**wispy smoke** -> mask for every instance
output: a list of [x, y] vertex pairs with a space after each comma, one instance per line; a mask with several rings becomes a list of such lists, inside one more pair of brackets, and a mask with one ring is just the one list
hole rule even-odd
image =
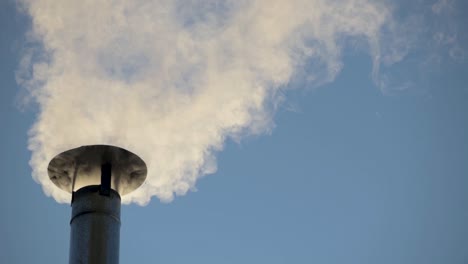
[[70, 202], [70, 196], [58, 188], [49, 180], [46, 169], [49, 161], [60, 152], [83, 145], [108, 144], [120, 146], [140, 155], [148, 165], [149, 173], [146, 183], [137, 191], [124, 197], [124, 201], [145, 204], [155, 195], [163, 201], [171, 201], [175, 195], [183, 195], [195, 188], [196, 181], [202, 176], [216, 172], [216, 152], [221, 150], [226, 139], [268, 132], [272, 127], [272, 117], [283, 93], [294, 78], [303, 78], [310, 85], [319, 85], [333, 80], [342, 67], [341, 54], [344, 47], [351, 42], [368, 51], [374, 62], [374, 74], [378, 71], [382, 58], [393, 62], [402, 56], [397, 49], [383, 56], [383, 33], [393, 29], [390, 9], [374, 0], [298, 0], [154, 1], [85, 0], [79, 1], [23, 0], [23, 5], [32, 18], [33, 26], [29, 37], [36, 43], [36, 50], [25, 54], [21, 68], [21, 84], [30, 91], [40, 110], [37, 120], [30, 132], [31, 163], [34, 178], [42, 185], [45, 192], [60, 202]]

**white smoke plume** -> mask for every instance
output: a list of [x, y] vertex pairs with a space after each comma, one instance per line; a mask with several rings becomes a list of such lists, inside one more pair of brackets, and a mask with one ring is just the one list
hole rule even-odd
[[[32, 28], [29, 37], [36, 45], [34, 51], [25, 54], [22, 62], [20, 83], [27, 89], [40, 108], [37, 120], [30, 132], [31, 165], [34, 179], [42, 185], [45, 193], [60, 202], [70, 202], [70, 196], [55, 186], [47, 176], [47, 163], [60, 152], [83, 145], [108, 144], [123, 147], [137, 154], [146, 161], [149, 171], [147, 181], [140, 189], [124, 197], [124, 202], [147, 204], [154, 195], [166, 202], [195, 188], [197, 178], [216, 172], [216, 152], [222, 150], [225, 139], [268, 132], [273, 127], [272, 116], [282, 100], [282, 93], [295, 78], [303, 78], [311, 87], [332, 81], [342, 68], [341, 54], [346, 44], [352, 42], [369, 51], [376, 72], [382, 57], [382, 33], [392, 30], [391, 9], [376, 0], [211, 0], [204, 1], [166, 0], [155, 1], [97, 0], [66, 1], [47, 0], [22, 0], [22, 6], [32, 19]], [[395, 51], [392, 57], [397, 58], [402, 55]]]

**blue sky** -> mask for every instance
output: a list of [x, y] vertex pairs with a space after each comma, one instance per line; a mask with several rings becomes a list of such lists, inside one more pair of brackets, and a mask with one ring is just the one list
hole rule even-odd
[[[409, 54], [407, 64], [392, 69], [396, 83], [412, 83], [407, 89], [382, 91], [371, 78], [372, 62], [369, 56], [360, 52], [345, 52], [343, 69], [334, 81], [317, 88], [294, 89], [286, 92], [286, 99], [274, 118], [275, 126], [270, 135], [250, 136], [237, 143], [229, 139], [218, 156], [218, 171], [202, 178], [195, 184], [198, 190], [176, 198], [170, 203], [162, 203], [154, 197], [145, 208], [133, 204], [122, 207], [121, 263], [331, 263], [464, 264], [468, 262], [468, 161], [468, 95], [467, 58], [454, 60], [443, 45], [430, 53], [435, 59], [422, 64], [428, 53]], [[35, 105], [21, 111], [18, 102], [22, 92], [15, 79], [29, 23], [27, 16], [18, 13], [12, 1], [2, 1], [0, 5], [0, 77], [1, 87], [0, 120], [2, 120], [0, 162], [3, 169], [3, 189], [0, 195], [0, 263], [67, 263], [68, 256], [70, 207], [44, 195], [41, 186], [32, 179], [29, 165], [28, 132], [38, 114]], [[457, 32], [460, 49], [466, 51], [466, 33], [459, 30], [468, 21], [459, 14], [443, 30]], [[462, 15], [468, 9], [465, 3], [453, 2]], [[437, 1], [419, 1], [418, 5], [432, 3]], [[434, 22], [433, 28], [448, 24]]]

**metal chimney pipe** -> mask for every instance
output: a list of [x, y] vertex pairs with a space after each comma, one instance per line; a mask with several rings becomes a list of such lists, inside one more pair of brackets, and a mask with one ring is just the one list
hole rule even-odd
[[101, 186], [97, 185], [92, 185], [81, 188], [73, 194], [72, 209], [72, 215], [70, 223], [71, 228], [70, 245], [70, 251], [69, 264], [80, 264], [84, 263], [95, 264], [115, 264], [119, 263], [120, 216], [121, 199], [119, 194], [115, 190], [110, 190], [109, 195], [101, 194]]
[[91, 145], [69, 150], [57, 155], [49, 164], [48, 170], [49, 176], [56, 186], [72, 194], [72, 214], [70, 224], [71, 228], [69, 264], [119, 264], [120, 220], [121, 196], [130, 193], [139, 187], [146, 180], [147, 168], [143, 160], [136, 155], [124, 149], [112, 146], [102, 145]]

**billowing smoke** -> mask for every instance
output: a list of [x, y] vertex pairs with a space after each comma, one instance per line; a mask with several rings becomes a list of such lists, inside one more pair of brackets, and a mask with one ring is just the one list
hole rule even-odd
[[272, 117], [285, 92], [293, 81], [300, 79], [309, 86], [316, 86], [333, 80], [342, 67], [341, 55], [344, 47], [351, 43], [360, 50], [368, 50], [377, 72], [382, 56], [382, 33], [392, 30], [391, 10], [376, 0], [214, 0], [201, 1], [169, 0], [154, 1], [94, 0], [68, 1], [46, 0], [23, 0], [23, 7], [32, 17], [32, 28], [29, 37], [34, 45], [24, 56], [21, 66], [21, 83], [40, 107], [37, 120], [30, 132], [31, 165], [34, 179], [42, 185], [45, 192], [60, 202], [70, 202], [69, 195], [55, 186], [49, 179], [46, 170], [49, 161], [60, 152], [83, 145], [102, 144], [117, 145], [138, 154], [146, 161], [149, 171], [146, 183], [137, 191], [124, 197], [124, 201], [145, 204], [155, 195], [163, 201], [171, 201], [175, 195], [183, 195], [194, 188], [198, 178], [216, 171], [216, 152], [221, 150], [227, 137], [238, 140], [245, 136], [264, 133], [272, 129]]

